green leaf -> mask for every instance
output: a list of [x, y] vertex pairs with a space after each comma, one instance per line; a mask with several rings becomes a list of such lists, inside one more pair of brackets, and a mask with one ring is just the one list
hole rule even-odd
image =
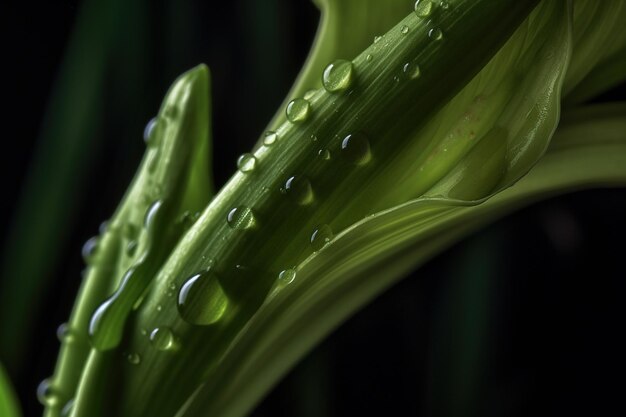
[[18, 401], [13, 390], [9, 379], [4, 367], [0, 363], [0, 416], [5, 417], [20, 417], [21, 413]]
[[[127, 318], [150, 285], [152, 278], [181, 236], [198, 218], [199, 210], [209, 202], [211, 190], [208, 180], [209, 118], [209, 76], [207, 66], [201, 65], [180, 76], [168, 92], [150, 134], [144, 159], [126, 195], [102, 235], [97, 239], [92, 253], [87, 259], [89, 266], [65, 335], [52, 384], [56, 397], [48, 406], [45, 415], [56, 416], [75, 395], [84, 366], [89, 367], [88, 356], [93, 345], [104, 351], [114, 349], [122, 338]], [[77, 409], [83, 406], [82, 400], [75, 403]]]
[[282, 375], [317, 343], [344, 320], [407, 273], [467, 234], [513, 210], [551, 196], [591, 187], [626, 186], [626, 104], [617, 104], [610, 107], [593, 107], [579, 110], [567, 117], [564, 125], [556, 133], [553, 147], [530, 172], [513, 186], [484, 201], [465, 202], [431, 198], [421, 198], [368, 217], [345, 230], [330, 243], [298, 265], [293, 282], [268, 299], [240, 333], [222, 359], [220, 365], [208, 375], [204, 384], [177, 416], [218, 415], [222, 417], [237, 417], [245, 415]]

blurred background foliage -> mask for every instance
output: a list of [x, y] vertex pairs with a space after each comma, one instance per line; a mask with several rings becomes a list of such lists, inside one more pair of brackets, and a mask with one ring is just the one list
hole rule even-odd
[[[195, 0], [121, 0], [48, 1], [35, 7], [27, 2], [10, 2], [1, 16], [5, 103], [2, 160], [3, 195], [0, 229], [3, 240], [0, 292], [0, 358], [13, 380], [27, 416], [41, 413], [34, 394], [38, 382], [51, 373], [58, 348], [55, 330], [68, 317], [81, 277], [80, 247], [114, 211], [143, 153], [142, 129], [155, 113], [167, 88], [177, 75], [203, 61], [212, 71], [214, 174], [218, 188], [233, 173], [237, 155], [251, 148], [282, 101], [305, 58], [317, 26], [318, 12], [309, 0], [240, 0], [220, 3]], [[445, 252], [348, 321], [300, 363], [256, 410], [254, 416], [334, 416], [368, 414], [441, 416], [562, 415], [579, 412], [612, 414], [617, 408], [623, 410], [621, 375], [626, 371], [623, 334], [625, 280], [623, 252], [626, 229], [626, 191], [596, 189], [542, 202], [500, 221]], [[623, 85], [596, 100], [626, 99]]]

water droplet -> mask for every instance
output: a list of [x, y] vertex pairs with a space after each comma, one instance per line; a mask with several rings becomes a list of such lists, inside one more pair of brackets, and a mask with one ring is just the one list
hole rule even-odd
[[73, 408], [75, 400], [73, 399], [68, 400], [61, 411], [61, 417], [66, 417], [70, 416], [70, 414]]
[[133, 240], [129, 241], [126, 248], [126, 255], [129, 257], [133, 257], [136, 252], [137, 247], [138, 245], [137, 241]]
[[322, 225], [315, 229], [311, 236], [310, 241], [312, 247], [315, 252], [321, 249], [328, 243], [332, 240], [333, 236], [332, 229], [327, 225]]
[[126, 358], [129, 363], [133, 365], [138, 365], [141, 361], [141, 357], [139, 354], [135, 353], [131, 353], [127, 354]]
[[428, 35], [430, 39], [437, 41], [441, 40], [443, 38], [443, 34], [440, 28], [433, 28], [429, 30]]
[[60, 399], [50, 379], [46, 378], [47, 379], [42, 380], [38, 386], [36, 391], [39, 402], [43, 405], [47, 407], [52, 407], [57, 405], [60, 403]]
[[287, 106], [286, 111], [286, 116], [289, 121], [293, 123], [301, 123], [307, 120], [309, 116], [310, 112], [310, 103], [306, 100], [302, 98], [296, 98], [290, 102]]
[[420, 75], [420, 68], [416, 61], [410, 61], [412, 62], [407, 62], [403, 67], [403, 72], [406, 77], [410, 79], [415, 79], [419, 77]]
[[407, 25], [403, 25], [400, 30], [402, 34], [407, 34], [409, 31], [409, 27]]
[[440, 1], [439, 5], [443, 10], [447, 10], [449, 8], [449, 4], [448, 1], [443, 0], [441, 1]]
[[373, 59], [373, 55], [371, 54], [367, 54], [366, 57], [366, 61], [371, 62]]
[[284, 189], [286, 194], [295, 202], [301, 205], [305, 205], [309, 204], [313, 201], [314, 197], [313, 191], [310, 182], [306, 177], [300, 176], [291, 176], [285, 183]]
[[175, 349], [176, 345], [176, 339], [174, 335], [170, 329], [166, 327], [157, 327], [151, 332], [150, 337], [150, 341], [153, 347], [160, 351], [164, 351], [171, 350]]
[[154, 117], [147, 123], [144, 129], [143, 133], [143, 137], [144, 143], [148, 146], [152, 146], [156, 145], [156, 128], [158, 124], [158, 117]]
[[72, 337], [70, 326], [66, 323], [61, 323], [58, 327], [56, 333], [58, 340], [62, 343], [71, 341], [71, 335]]
[[435, 6], [432, 1], [428, 0], [417, 0], [414, 7], [415, 13], [416, 13], [418, 17], [422, 17], [422, 18], [430, 16]]
[[98, 231], [99, 229], [99, 234], [101, 235], [105, 234], [109, 227], [109, 221], [102, 221], [100, 225]]
[[341, 143], [341, 152], [344, 158], [356, 165], [365, 165], [371, 158], [370, 145], [366, 136], [359, 132], [347, 135]]
[[227, 309], [228, 305], [228, 300], [220, 284], [218, 275], [210, 268], [207, 270], [192, 276], [183, 284], [179, 292], [177, 306], [181, 317], [188, 323], [196, 325], [210, 325], [220, 320]]
[[97, 252], [98, 246], [98, 237], [94, 236], [86, 241], [82, 247], [81, 252], [84, 262], [88, 265], [92, 263]]
[[382, 40], [382, 36], [375, 36], [374, 38], [374, 42], [375, 44], [381, 41]]
[[254, 155], [248, 153], [244, 153], [238, 158], [237, 162], [237, 166], [239, 170], [243, 173], [247, 173], [252, 172], [255, 168], [257, 161]]
[[318, 138], [315, 134], [311, 134], [311, 136], [310, 137], [312, 142], [317, 142]]
[[342, 60], [337, 60], [327, 66], [323, 72], [322, 81], [324, 88], [329, 92], [333, 93], [345, 91], [347, 89], [351, 86], [354, 80], [354, 69], [351, 61], [340, 59]]
[[396, 75], [393, 78], [393, 80], [396, 84], [400, 82], [400, 77]]
[[263, 143], [266, 146], [270, 146], [276, 142], [278, 138], [278, 136], [276, 132], [272, 131], [267, 131], [264, 136]]
[[239, 206], [231, 209], [227, 216], [227, 221], [230, 227], [234, 229], [248, 229], [253, 227], [256, 223], [254, 215], [252, 211], [249, 207], [245, 206]]
[[293, 282], [296, 276], [296, 271], [293, 269], [287, 269], [280, 272], [278, 277], [279, 283], [280, 286], [284, 286], [289, 284]]
[[320, 149], [318, 152], [318, 156], [324, 160], [330, 160], [331, 158], [331, 154], [329, 150], [327, 149]]

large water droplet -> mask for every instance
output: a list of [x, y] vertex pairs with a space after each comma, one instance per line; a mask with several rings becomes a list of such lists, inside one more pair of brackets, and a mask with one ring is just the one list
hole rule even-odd
[[365, 165], [371, 158], [371, 154], [369, 141], [363, 133], [357, 132], [348, 135], [344, 138], [341, 144], [341, 150], [344, 158], [356, 165]]
[[220, 284], [217, 274], [210, 268], [207, 270], [190, 277], [182, 286], [178, 295], [178, 310], [181, 316], [186, 322], [196, 325], [209, 325], [215, 323], [221, 319], [228, 307], [228, 300]]
[[169, 328], [165, 327], [156, 327], [150, 334], [150, 341], [153, 347], [160, 351], [166, 351], [175, 349], [176, 345], [176, 339], [173, 333]]
[[347, 89], [353, 84], [354, 78], [354, 68], [352, 62], [347, 60], [337, 60], [327, 66], [323, 72], [322, 81], [324, 87], [327, 91], [332, 93], [345, 91]]
[[137, 353], [130, 353], [126, 355], [126, 358], [129, 363], [133, 365], [138, 365], [141, 361], [141, 356]]
[[156, 129], [159, 122], [158, 117], [154, 117], [147, 123], [144, 129], [143, 136], [144, 143], [148, 146], [156, 146]]
[[311, 236], [310, 241], [312, 247], [315, 252], [321, 249], [328, 243], [332, 240], [333, 236], [332, 229], [327, 225], [321, 225], [315, 229]]
[[403, 25], [400, 30], [401, 33], [403, 34], [407, 34], [409, 31], [409, 27], [407, 25]]
[[414, 7], [416, 13], [418, 17], [422, 17], [422, 18], [430, 16], [435, 6], [435, 5], [432, 1], [428, 0], [417, 0]]
[[227, 216], [227, 221], [230, 227], [234, 229], [248, 229], [253, 227], [256, 223], [253, 211], [249, 207], [245, 206], [239, 206], [231, 209]]
[[286, 111], [286, 116], [289, 121], [293, 123], [301, 123], [307, 120], [310, 114], [310, 103], [306, 99], [300, 98], [296, 98], [290, 102], [287, 106]]
[[38, 386], [36, 391], [39, 402], [43, 405], [47, 407], [52, 407], [57, 405], [60, 403], [60, 399], [58, 393], [57, 393], [53, 384], [49, 378], [45, 378], [47, 379], [42, 380]]
[[420, 68], [417, 62], [414, 60], [415, 61], [407, 62], [403, 67], [403, 72], [405, 76], [409, 79], [414, 79], [419, 78], [420, 74]]
[[313, 191], [310, 182], [306, 177], [300, 176], [291, 176], [285, 183], [284, 189], [286, 194], [295, 202], [301, 205], [305, 205], [309, 204], [313, 201], [314, 197]]
[[99, 240], [97, 236], [94, 236], [86, 241], [82, 247], [81, 252], [84, 262], [88, 265], [92, 263], [94, 259], [97, 252], [98, 246], [98, 242]]
[[255, 156], [249, 153], [244, 153], [238, 158], [237, 162], [237, 166], [239, 170], [243, 173], [247, 173], [251, 172], [256, 168], [257, 160]]
[[443, 37], [443, 32], [438, 28], [433, 28], [429, 30], [428, 35], [430, 39], [437, 41], [441, 40]]
[[272, 131], [267, 131], [264, 136], [263, 143], [266, 146], [270, 146], [276, 142], [278, 138], [278, 136], [276, 132]]

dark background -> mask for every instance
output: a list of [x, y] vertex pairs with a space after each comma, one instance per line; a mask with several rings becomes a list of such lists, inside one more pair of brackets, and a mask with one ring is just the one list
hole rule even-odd
[[[348, 321], [302, 361], [259, 406], [254, 416], [304, 416], [391, 415], [433, 416], [557, 416], [584, 413], [592, 415], [622, 415], [626, 345], [621, 337], [624, 331], [624, 237], [626, 233], [626, 193], [623, 189], [579, 192], [531, 206], [497, 222], [437, 257]], [[182, 72], [204, 61], [212, 71], [214, 172], [218, 187], [234, 172], [236, 156], [250, 148], [284, 98], [307, 53], [317, 25], [318, 13], [308, 0], [242, 0], [230, 2], [169, 1], [138, 2], [118, 16], [97, 102], [99, 116], [80, 137], [88, 142], [88, 152], [71, 198], [64, 202], [68, 211], [54, 261], [49, 266], [39, 292], [39, 301], [29, 308], [36, 315], [26, 348], [27, 364], [7, 364], [27, 416], [41, 413], [34, 394], [38, 382], [52, 372], [57, 351], [56, 326], [67, 319], [80, 280], [82, 243], [98, 231], [98, 225], [112, 214], [143, 152], [142, 129], [155, 112], [169, 84]], [[34, 6], [28, 2], [9, 3], [1, 18], [4, 77], [3, 89], [2, 203], [0, 230], [5, 250], [13, 244], [10, 232], [40, 142], [52, 139], [45, 135], [44, 120], [56, 116], [54, 96], [60, 79], [81, 77], [80, 66], [70, 66], [68, 53], [85, 1], [52, 1]], [[625, 99], [623, 86], [597, 100]], [[78, 100], [64, 105], [75, 110], [86, 104]], [[2, 281], [21, 278], [4, 275]], [[0, 317], [3, 324], [12, 317]]]

